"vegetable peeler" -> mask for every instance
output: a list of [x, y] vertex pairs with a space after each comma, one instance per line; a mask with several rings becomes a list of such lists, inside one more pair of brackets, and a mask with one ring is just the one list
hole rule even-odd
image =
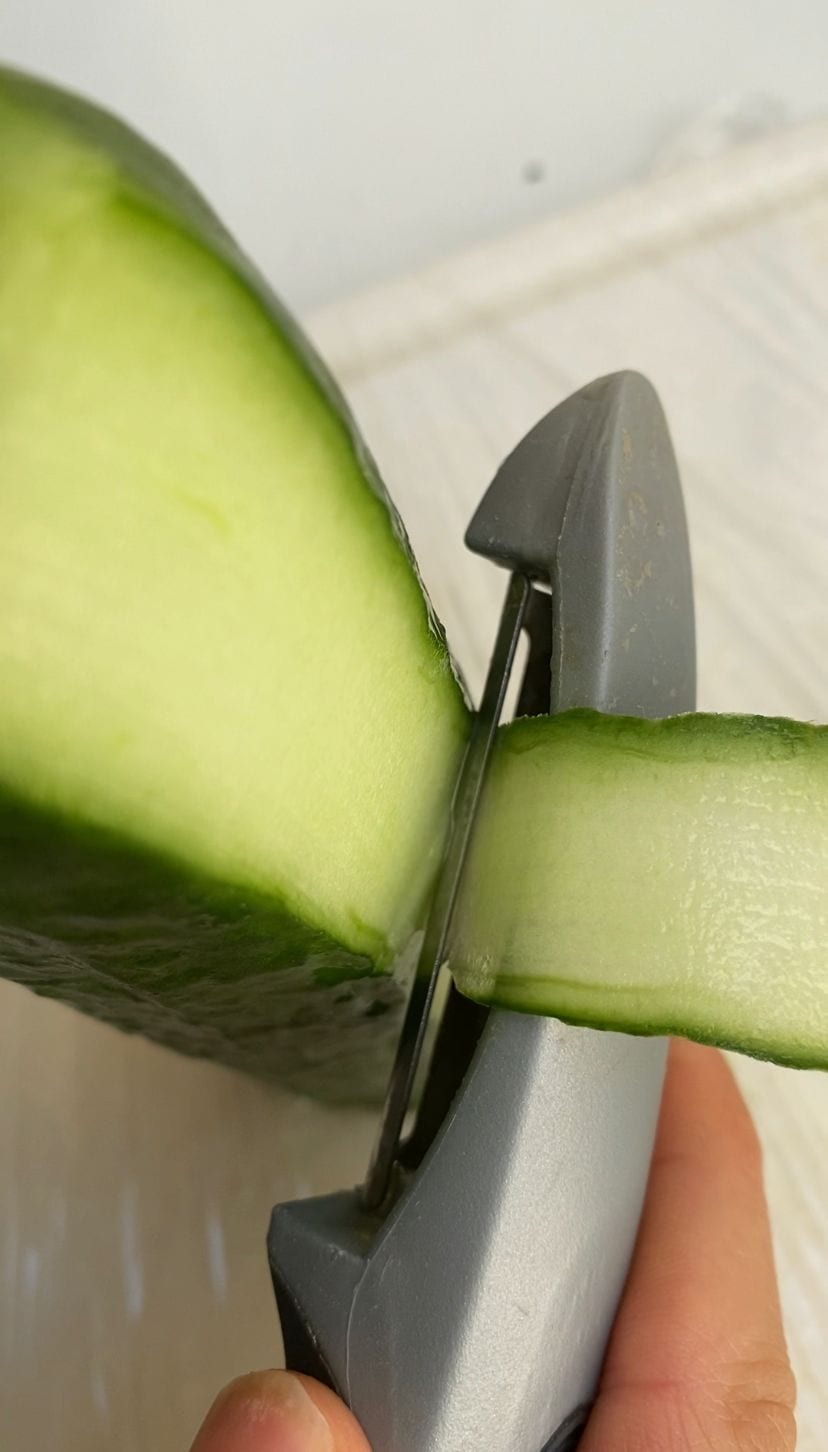
[[[511, 572], [489, 671], [455, 793], [448, 838], [414, 977], [372, 1162], [361, 1188], [278, 1206], [272, 1214], [267, 1246], [289, 1368], [319, 1376], [349, 1402], [375, 1452], [574, 1452], [586, 1421], [635, 1239], [651, 1154], [665, 1059], [665, 1042], [571, 1027], [550, 1019], [481, 1008], [450, 989], [435, 1034], [435, 987], [450, 955], [452, 915], [495, 737], [523, 634], [529, 643], [515, 714], [539, 714], [586, 706], [605, 712], [657, 717], [695, 708], [695, 638], [690, 558], [680, 480], [665, 418], [655, 390], [639, 373], [626, 371], [596, 380], [558, 405], [529, 432], [502, 464], [466, 531], [467, 546]], [[430, 1058], [412, 1111], [418, 1066], [431, 1043]]]

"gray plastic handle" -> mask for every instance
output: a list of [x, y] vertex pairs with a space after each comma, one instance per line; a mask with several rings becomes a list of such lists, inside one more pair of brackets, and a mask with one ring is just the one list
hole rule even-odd
[[[490, 1016], [460, 1090], [420, 1168], [385, 1219], [366, 1215], [355, 1192], [277, 1207], [271, 1222], [269, 1252], [290, 1365], [324, 1375], [352, 1406], [376, 1452], [569, 1452], [578, 1442], [629, 1263], [646, 1182], [663, 1073], [665, 1042], [566, 1027], [551, 1020], [494, 1011]], [[662, 409], [648, 382], [626, 372], [589, 386], [547, 415], [503, 465], [470, 529], [470, 545], [494, 555], [507, 532], [497, 520], [525, 520], [521, 541], [501, 551], [502, 563], [551, 580], [554, 600], [553, 710], [583, 704], [618, 713], [658, 716], [694, 708], [695, 691], [693, 610], [689, 550], [679, 479]], [[540, 488], [546, 491], [543, 518], [536, 515]]]

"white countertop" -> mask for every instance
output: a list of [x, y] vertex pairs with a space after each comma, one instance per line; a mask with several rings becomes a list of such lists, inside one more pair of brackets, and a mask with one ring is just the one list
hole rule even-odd
[[[309, 320], [312, 333], [338, 373], [412, 535], [426, 580], [473, 687], [479, 685], [503, 588], [503, 576], [462, 550], [462, 531], [497, 462], [532, 422], [579, 383], [619, 367], [638, 367], [657, 384], [670, 419], [685, 486], [694, 559], [699, 630], [700, 707], [828, 718], [828, 126], [816, 125], [782, 134], [641, 186], [326, 310]], [[321, 1108], [217, 1067], [187, 1061], [2, 983], [0, 1084], [0, 1442], [22, 1452], [184, 1451], [200, 1414], [221, 1380], [279, 1354], [263, 1245], [269, 1207], [277, 1199], [344, 1185], [361, 1176], [371, 1135], [371, 1114]], [[762, 1136], [788, 1333], [800, 1387], [800, 1452], [824, 1452], [828, 1399], [828, 1077], [739, 1060], [735, 1064]]]

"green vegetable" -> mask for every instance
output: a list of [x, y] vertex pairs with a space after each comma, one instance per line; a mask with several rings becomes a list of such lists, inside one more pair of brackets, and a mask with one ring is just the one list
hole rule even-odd
[[[339, 394], [319, 361], [199, 196], [170, 164], [111, 117], [50, 87], [0, 71], [0, 972], [130, 1030], [328, 1095], [374, 1095], [386, 1070], [469, 727], [466, 705], [396, 516]], [[676, 1031], [793, 1063], [828, 1065], [828, 729], [750, 718], [684, 717], [658, 723], [577, 713], [516, 723], [502, 730], [461, 897], [450, 963], [463, 990], [484, 1001], [638, 1033]]]
[[375, 1017], [403, 999], [399, 982], [386, 976], [409, 953], [436, 861], [468, 718], [443, 639], [424, 599], [403, 532], [332, 382], [271, 295], [196, 193], [164, 159], [110, 117], [51, 88], [5, 72], [0, 81], [0, 963], [3, 973], [175, 1046], [321, 1088], [321, 1075], [353, 1092], [375, 1087], [387, 1049]]
[[577, 710], [559, 716], [519, 721], [502, 730], [464, 882], [449, 963], [463, 992], [486, 1003], [634, 1033], [675, 1033], [803, 1067], [828, 1068], [828, 728], [759, 717], [687, 715], [654, 722]]

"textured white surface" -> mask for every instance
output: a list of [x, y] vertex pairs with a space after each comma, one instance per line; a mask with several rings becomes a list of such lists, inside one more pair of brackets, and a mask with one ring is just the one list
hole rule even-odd
[[[341, 376], [405, 518], [456, 651], [478, 686], [504, 579], [461, 549], [462, 530], [496, 463], [526, 427], [569, 390], [600, 372], [631, 365], [649, 374], [663, 395], [683, 472], [694, 549], [700, 641], [700, 704], [711, 709], [753, 709], [828, 721], [828, 128], [813, 126], [714, 160], [335, 307], [311, 320], [314, 334]], [[208, 1065], [189, 1063], [2, 984], [0, 999], [0, 1447], [50, 1452], [184, 1452], [200, 1411], [222, 1379], [274, 1356], [277, 1337], [262, 1249], [271, 1200], [347, 1183], [362, 1172], [370, 1136], [370, 1115], [324, 1110]], [[742, 1061], [737, 1067], [763, 1137], [788, 1332], [800, 1385], [800, 1452], [824, 1452], [828, 1410], [828, 1078]]]
[[623, 183], [642, 169], [701, 113], [743, 100], [735, 133], [780, 117], [798, 121], [825, 113], [828, 10], [823, 0], [660, 0], [646, 5], [607, 0], [409, 0], [233, 0], [1, 0], [0, 50], [5, 58], [108, 103], [177, 158], [295, 307], [319, 303]]

